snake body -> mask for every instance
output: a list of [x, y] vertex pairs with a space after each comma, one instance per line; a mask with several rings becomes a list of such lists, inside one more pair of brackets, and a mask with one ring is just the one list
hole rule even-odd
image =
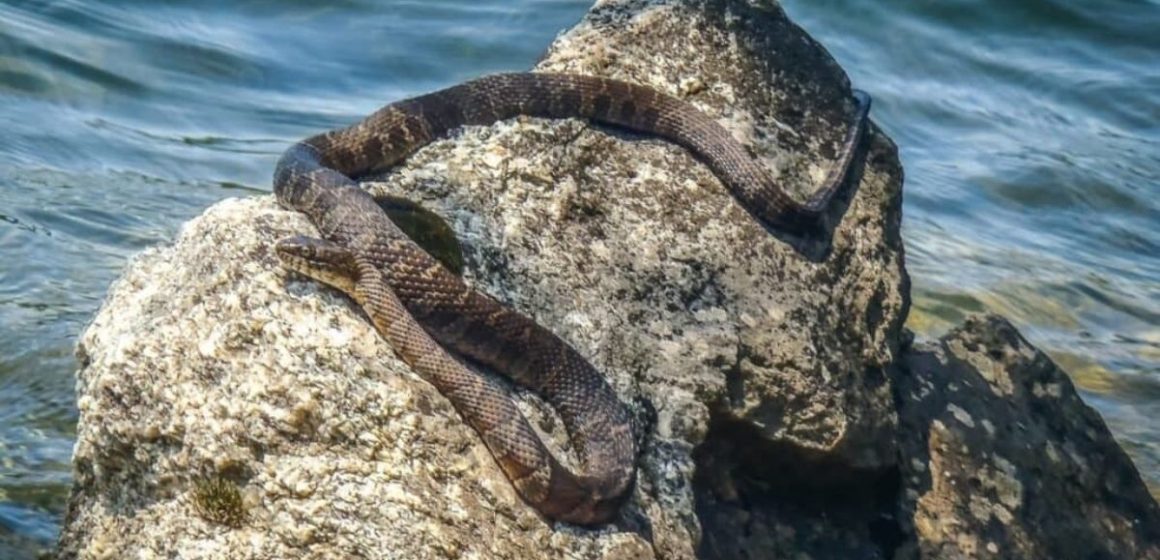
[[[870, 100], [866, 94], [855, 91], [855, 115], [837, 164], [817, 193], [804, 204], [793, 200], [725, 129], [688, 103], [644, 86], [603, 78], [566, 74], [518, 73], [488, 76], [428, 94], [392, 103], [352, 126], [311, 137], [290, 147], [276, 165], [274, 188], [279, 203], [308, 215], [322, 239], [298, 237], [280, 241], [275, 248], [285, 265], [351, 295], [403, 360], [444, 394], [482, 438], [499, 465], [524, 500], [551, 519], [583, 524], [605, 523], [615, 514], [633, 487], [637, 451], [630, 414], [600, 373], [567, 343], [530, 318], [467, 286], [404, 235], [354, 179], [390, 167], [426, 144], [460, 126], [489, 124], [519, 115], [552, 118], [584, 118], [664, 138], [685, 147], [706, 163], [747, 210], [767, 225], [808, 235], [818, 230], [825, 207], [846, 178], [866, 126]], [[582, 467], [578, 474], [565, 467], [552, 455], [501, 385], [470, 370], [444, 347], [497, 371], [540, 395], [562, 418]]]

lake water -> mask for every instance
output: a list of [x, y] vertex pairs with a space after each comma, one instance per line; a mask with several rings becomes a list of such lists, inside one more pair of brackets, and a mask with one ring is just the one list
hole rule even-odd
[[[75, 424], [73, 344], [130, 255], [173, 238], [180, 224], [219, 199], [267, 192], [275, 158], [290, 141], [358, 119], [388, 101], [451, 84], [482, 73], [529, 68], [557, 33], [573, 23], [588, 9], [589, 1], [509, 0], [314, 1], [4, 0], [0, 4], [0, 406], [0, 558], [29, 558], [55, 540], [67, 498]], [[859, 87], [875, 95], [873, 117], [899, 144], [907, 174], [904, 233], [916, 300], [909, 326], [922, 335], [937, 335], [970, 313], [990, 310], [1010, 316], [1027, 336], [1071, 372], [1087, 401], [1101, 412], [1155, 491], [1160, 488], [1160, 118], [1160, 4], [1155, 0], [879, 1], [795, 0], [783, 2], [792, 17], [829, 47]]]

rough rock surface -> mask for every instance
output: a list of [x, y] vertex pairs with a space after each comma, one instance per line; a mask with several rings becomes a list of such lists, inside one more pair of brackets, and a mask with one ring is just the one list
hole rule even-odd
[[[479, 439], [438, 392], [404, 367], [350, 301], [335, 292], [283, 271], [270, 250], [279, 238], [314, 231], [304, 216], [278, 208], [270, 197], [223, 201], [186, 225], [173, 246], [149, 250], [133, 261], [78, 344], [78, 441], [74, 458], [76, 482], [59, 549], [60, 557], [303, 558], [585, 558], [884, 557], [917, 550], [913, 523], [899, 517], [898, 424], [893, 383], [901, 355], [908, 291], [899, 232], [902, 174], [894, 144], [874, 129], [867, 139], [866, 167], [837, 214], [832, 239], [820, 244], [761, 229], [702, 164], [674, 145], [574, 121], [514, 119], [431, 144], [369, 189], [416, 199], [448, 220], [464, 246], [469, 281], [536, 318], [586, 354], [643, 418], [655, 413], [634, 494], [618, 522], [593, 530], [546, 522], [520, 500]], [[735, 0], [604, 1], [555, 42], [537, 69], [591, 73], [645, 83], [688, 100], [716, 117], [760, 156], [788, 189], [802, 196], [819, 184], [833, 161], [851, 110], [846, 79], [829, 55], [770, 3]], [[533, 398], [521, 394], [521, 403], [556, 449], [568, 447], [558, 421]]]
[[905, 375], [898, 377], [901, 425], [902, 518], [908, 520], [920, 558], [1160, 559], [1160, 510], [1127, 456], [1114, 440], [1099, 415], [1081, 401], [1068, 377], [1001, 317], [974, 317], [935, 343], [924, 344], [905, 355]]
[[[466, 132], [423, 149], [375, 189], [417, 199], [449, 220], [466, 248], [469, 277], [482, 289], [534, 316], [580, 349], [608, 376], [625, 401], [657, 414], [633, 499], [618, 523], [594, 531], [548, 524], [520, 501], [479, 440], [438, 393], [405, 369], [346, 298], [282, 271], [269, 250], [283, 236], [313, 231], [304, 217], [277, 208], [269, 198], [223, 202], [188, 224], [174, 246], [148, 252], [134, 261], [80, 341], [77, 489], [62, 538], [62, 555], [142, 554], [219, 557], [486, 557], [677, 558], [694, 556], [702, 533], [695, 510], [693, 449], [704, 442], [713, 415], [749, 425], [761, 439], [871, 468], [893, 463], [895, 417], [883, 368], [895, 358], [907, 295], [898, 228], [901, 174], [894, 146], [877, 132], [870, 134], [867, 167], [829, 246], [772, 236], [743, 211], [707, 169], [679, 147], [571, 121], [519, 119]], [[735, 131], [791, 190], [808, 194], [829, 170], [852, 110], [845, 77], [826, 52], [787, 20], [778, 7], [744, 2], [603, 2], [553, 45], [538, 69], [595, 73], [645, 83], [690, 100]], [[218, 526], [197, 515], [197, 488], [218, 476], [239, 486], [248, 515], [238, 528]], [[551, 439], [563, 443], [551, 414], [536, 414]]]

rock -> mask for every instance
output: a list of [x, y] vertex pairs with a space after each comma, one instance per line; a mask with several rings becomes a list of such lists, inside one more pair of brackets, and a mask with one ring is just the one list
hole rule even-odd
[[[540, 320], [587, 355], [642, 418], [654, 414], [633, 497], [614, 524], [589, 529], [548, 522], [520, 500], [479, 439], [438, 392], [406, 368], [345, 296], [283, 270], [270, 251], [279, 238], [314, 231], [304, 216], [278, 208], [271, 197], [223, 201], [185, 225], [174, 245], [148, 250], [131, 262], [78, 344], [78, 438], [74, 459], [76, 479], [58, 549], [60, 558], [758, 558], [1157, 557], [1157, 510], [1130, 463], [1095, 414], [1080, 402], [1066, 377], [999, 318], [973, 320], [939, 342], [905, 350], [908, 286], [899, 231], [902, 174], [894, 145], [875, 128], [866, 140], [865, 170], [842, 205], [831, 239], [816, 243], [759, 227], [703, 165], [672, 144], [580, 122], [515, 119], [435, 142], [368, 187], [378, 195], [408, 197], [445, 218], [459, 238], [468, 281]], [[825, 51], [769, 3], [735, 0], [599, 1], [578, 25], [558, 38], [536, 69], [604, 75], [643, 83], [685, 98], [726, 124], [800, 198], [812, 191], [832, 164], [851, 110], [845, 76]], [[535, 398], [520, 392], [517, 399], [554, 447], [568, 451], [559, 421]]]
[[[439, 393], [408, 370], [347, 298], [282, 270], [270, 250], [280, 237], [314, 232], [305, 217], [278, 208], [270, 197], [223, 201], [186, 225], [173, 246], [149, 250], [132, 262], [79, 342], [77, 478], [60, 543], [60, 557], [306, 558], [353, 557], [460, 558], [690, 558], [719, 551], [736, 518], [756, 518], [779, 531], [778, 546], [863, 552], [889, 549], [866, 523], [881, 516], [880, 497], [860, 491], [844, 516], [813, 506], [808, 494], [893, 472], [897, 421], [888, 371], [897, 360], [909, 296], [899, 232], [902, 173], [893, 143], [874, 128], [866, 140], [865, 170], [845, 201], [830, 243], [810, 243], [761, 228], [729, 195], [709, 170], [676, 145], [574, 121], [516, 119], [470, 130], [428, 146], [369, 189], [417, 200], [449, 221], [463, 245], [467, 278], [481, 289], [535, 317], [587, 355], [629, 404], [657, 414], [632, 498], [618, 522], [595, 530], [548, 523], [520, 500], [479, 439]], [[590, 73], [640, 82], [684, 98], [719, 119], [762, 158], [787, 188], [803, 198], [821, 182], [837, 154], [851, 111], [847, 79], [826, 52], [767, 1], [602, 1], [553, 45], [536, 69]], [[556, 447], [567, 447], [558, 421], [522, 393], [521, 402]], [[799, 505], [789, 509], [750, 508], [746, 492]], [[777, 457], [775, 470], [754, 468]]]
[[904, 355], [904, 374], [898, 377], [902, 489], [901, 502], [918, 557], [944, 559], [971, 558], [1075, 559], [1160, 559], [1160, 510], [1125, 452], [1120, 448], [1097, 413], [1082, 402], [1066, 374], [1022, 337], [1004, 318], [975, 317], [934, 343], [924, 344]]

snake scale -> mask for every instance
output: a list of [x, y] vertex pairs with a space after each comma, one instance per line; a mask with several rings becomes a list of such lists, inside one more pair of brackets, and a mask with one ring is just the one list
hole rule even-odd
[[[334, 287], [353, 298], [404, 361], [439, 390], [479, 434], [522, 498], [548, 518], [581, 524], [605, 523], [618, 511], [634, 484], [637, 449], [630, 414], [600, 373], [570, 345], [528, 317], [471, 288], [427, 254], [396, 227], [368, 193], [358, 187], [356, 178], [394, 165], [424, 145], [460, 126], [489, 124], [520, 115], [550, 118], [583, 118], [659, 137], [683, 146], [708, 165], [747, 210], [766, 225], [808, 235], [820, 230], [822, 214], [849, 172], [868, 120], [870, 96], [855, 90], [855, 113], [838, 160], [822, 187], [805, 204], [793, 200], [724, 128], [688, 103], [644, 86], [603, 78], [567, 74], [515, 73], [486, 76], [435, 92], [389, 104], [353, 126], [316, 135], [291, 146], [277, 163], [273, 187], [280, 204], [308, 215], [322, 238], [296, 237], [279, 241], [275, 249], [285, 266]], [[568, 432], [582, 467], [578, 474], [565, 467], [552, 455], [501, 385], [470, 370], [444, 347], [497, 371], [538, 394], [557, 411]]]

